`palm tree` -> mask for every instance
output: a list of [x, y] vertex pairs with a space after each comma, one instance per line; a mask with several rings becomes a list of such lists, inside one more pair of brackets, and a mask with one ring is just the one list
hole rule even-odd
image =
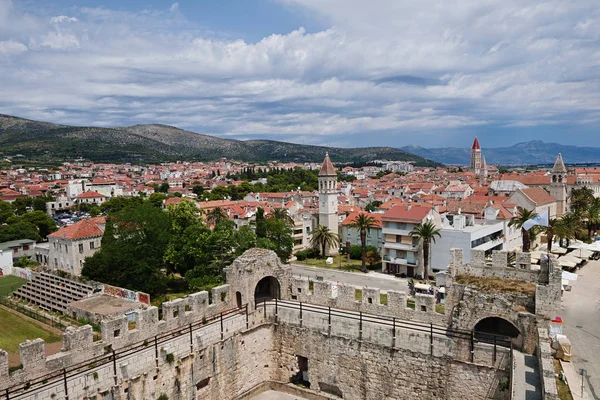
[[423, 255], [424, 275], [424, 279], [427, 280], [429, 279], [429, 273], [428, 269], [429, 265], [430, 247], [431, 242], [435, 243], [436, 236], [441, 237], [440, 230], [441, 232], [441, 228], [438, 228], [435, 224], [430, 221], [420, 224], [416, 225], [413, 229], [409, 234], [411, 237], [415, 237], [422, 241]]
[[588, 233], [588, 240], [592, 240], [591, 239], [592, 232], [599, 223], [600, 225], [600, 198], [594, 198], [583, 212], [583, 216], [586, 221], [586, 226]]
[[288, 211], [284, 208], [277, 208], [279, 209], [274, 209], [270, 217], [275, 219], [284, 221], [287, 225], [294, 226], [294, 222], [293, 218], [289, 215]]
[[379, 227], [379, 224], [375, 218], [368, 214], [364, 213], [359, 213], [351, 222], [350, 228], [354, 228], [360, 231], [361, 248], [362, 254], [361, 261], [362, 259], [361, 270], [363, 272], [367, 272], [366, 263], [366, 239], [367, 229]]
[[224, 220], [228, 219], [228, 216], [224, 210], [220, 207], [216, 207], [207, 213], [207, 220], [210, 224], [215, 225], [216, 225]]
[[326, 257], [326, 253], [328, 248], [336, 247], [339, 243], [339, 237], [335, 232], [330, 231], [328, 227], [320, 225], [310, 233], [311, 238], [310, 240], [311, 246], [315, 249], [320, 249], [323, 257]]
[[518, 215], [514, 216], [509, 222], [509, 226], [515, 226], [521, 229], [522, 237], [523, 248], [523, 252], [530, 252], [531, 237], [530, 232], [524, 229], [523, 230], [523, 225], [529, 220], [537, 216], [538, 214], [531, 210], [526, 209], [519, 207]]
[[577, 227], [580, 221], [578, 215], [573, 212], [568, 212], [561, 217], [557, 222], [556, 226], [554, 229], [554, 233], [559, 239], [559, 245], [564, 248], [564, 243], [566, 240], [566, 246], [568, 247], [570, 243], [570, 239], [575, 239]]
[[545, 232], [547, 238], [548, 244], [547, 243], [548, 251], [549, 252], [553, 251], [552, 250], [552, 246], [554, 237], [556, 233], [558, 227], [561, 221], [555, 218], [549, 218], [547, 227], [541, 227], [543, 232]]

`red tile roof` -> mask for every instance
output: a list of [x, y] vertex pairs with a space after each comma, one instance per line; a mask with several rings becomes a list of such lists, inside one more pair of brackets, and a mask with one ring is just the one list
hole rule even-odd
[[74, 240], [86, 238], [102, 236], [104, 231], [98, 226], [101, 224], [100, 219], [94, 218], [85, 219], [75, 223], [75, 224], [65, 227], [47, 236], [52, 237], [63, 239], [69, 239]]
[[520, 189], [525, 195], [537, 205], [542, 205], [551, 203], [556, 202], [556, 199], [547, 192], [542, 188], [538, 187], [532, 187], [534, 188]]
[[84, 192], [76, 196], [76, 198], [80, 199], [87, 198], [102, 198], [107, 197], [95, 191], [87, 191], [89, 192]]
[[329, 157], [328, 153], [326, 153], [326, 155], [320, 170], [319, 175], [322, 176], [327, 176], [336, 175], [336, 171]]
[[477, 137], [475, 137], [472, 147], [472, 150], [478, 150], [476, 149], [480, 150], [481, 148]]
[[423, 207], [415, 205], [410, 206], [397, 206], [393, 207], [384, 213], [382, 219], [385, 220], [389, 220], [405, 222], [413, 222], [420, 223], [427, 216], [431, 209], [430, 207]]

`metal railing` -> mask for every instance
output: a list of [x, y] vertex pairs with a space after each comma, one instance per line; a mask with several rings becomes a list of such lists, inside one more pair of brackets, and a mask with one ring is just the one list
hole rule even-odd
[[395, 347], [396, 335], [396, 329], [402, 329], [429, 335], [431, 352], [433, 353], [434, 336], [441, 336], [466, 341], [470, 343], [470, 362], [474, 362], [475, 343], [482, 343], [493, 345], [492, 361], [496, 364], [498, 347], [512, 349], [512, 342], [510, 337], [484, 332], [455, 329], [437, 325], [404, 320], [399, 318], [369, 314], [358, 311], [345, 310], [293, 301], [273, 299], [256, 300], [255, 307], [258, 311], [262, 306], [265, 319], [267, 315], [267, 306], [273, 307], [276, 319], [280, 308], [299, 310], [299, 324], [302, 326], [303, 314], [307, 312], [328, 316], [328, 322], [330, 327], [332, 317], [354, 320], [359, 322], [359, 340], [362, 339], [362, 325], [366, 322], [392, 328], [392, 346]]
[[10, 400], [17, 396], [23, 395], [29, 391], [38, 390], [55, 385], [61, 381], [64, 383], [65, 396], [68, 398], [67, 385], [68, 380], [93, 369], [112, 363], [114, 376], [117, 376], [117, 360], [127, 357], [139, 351], [147, 349], [151, 346], [154, 347], [155, 354], [155, 358], [158, 359], [159, 350], [157, 346], [177, 337], [188, 335], [190, 340], [190, 346], [193, 346], [193, 331], [198, 328], [203, 328], [221, 323], [220, 324], [221, 341], [224, 337], [224, 321], [233, 317], [246, 314], [246, 328], [249, 324], [248, 313], [248, 306], [247, 304], [242, 307], [217, 314], [207, 319], [188, 324], [188, 326], [180, 327], [116, 350], [108, 349], [106, 355], [73, 365], [40, 377], [35, 378], [25, 383], [12, 386], [4, 390], [0, 394], [0, 399]]

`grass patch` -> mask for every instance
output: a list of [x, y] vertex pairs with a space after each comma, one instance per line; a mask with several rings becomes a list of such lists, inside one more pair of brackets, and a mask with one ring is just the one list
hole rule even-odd
[[[559, 400], [574, 400], [569, 387], [566, 382], [562, 381], [559, 377], [556, 377], [556, 381], [557, 385]], [[561, 375], [562, 369], [561, 365], [559, 360], [553, 358], [553, 362], [555, 373], [559, 376]]]
[[497, 278], [492, 278], [476, 277], [465, 275], [458, 275], [455, 280], [456, 283], [476, 287], [481, 290], [492, 293], [516, 293], [534, 296], [535, 294], [535, 284], [529, 282], [517, 280], [508, 280]]
[[60, 341], [61, 337], [24, 317], [0, 308], [0, 348], [8, 352], [15, 353], [19, 353], [19, 344], [27, 340], [39, 338], [43, 339], [47, 343], [51, 343]]
[[363, 295], [363, 291], [360, 289], [355, 289], [355, 300], [358, 301], [362, 301]]
[[415, 301], [416, 300], [408, 298], [410, 299], [407, 299], [407, 305], [406, 303], [407, 308], [410, 308], [414, 310], [415, 308]]
[[380, 296], [380, 304], [385, 305], [389, 304], [388, 303], [388, 295], [383, 293], [381, 293]]
[[28, 282], [27, 280], [16, 276], [10, 275], [0, 277], [0, 296], [5, 296], [10, 294], [23, 285]]
[[356, 271], [360, 272], [360, 269], [362, 264], [361, 260], [355, 260], [351, 259], [349, 263], [347, 260], [345, 255], [337, 255], [333, 256], [333, 264], [326, 264], [326, 259], [320, 258], [310, 258], [301, 261], [299, 260], [294, 261], [294, 263], [317, 267], [334, 269], [339, 270], [352, 271]]
[[439, 303], [435, 305], [435, 312], [443, 314], [445, 313], [445, 305], [443, 304], [439, 304]]

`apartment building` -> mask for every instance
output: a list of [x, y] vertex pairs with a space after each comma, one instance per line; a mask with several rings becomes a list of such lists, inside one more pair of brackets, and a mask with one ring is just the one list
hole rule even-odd
[[381, 218], [382, 224], [383, 246], [382, 257], [382, 265], [383, 271], [392, 274], [403, 274], [409, 277], [418, 277], [423, 275], [423, 268], [422, 245], [418, 239], [410, 236], [410, 233], [416, 225], [424, 223], [429, 221], [441, 228], [442, 224], [440, 214], [432, 208], [413, 205], [408, 205], [404, 206], [396, 206], [391, 208], [383, 214]]

